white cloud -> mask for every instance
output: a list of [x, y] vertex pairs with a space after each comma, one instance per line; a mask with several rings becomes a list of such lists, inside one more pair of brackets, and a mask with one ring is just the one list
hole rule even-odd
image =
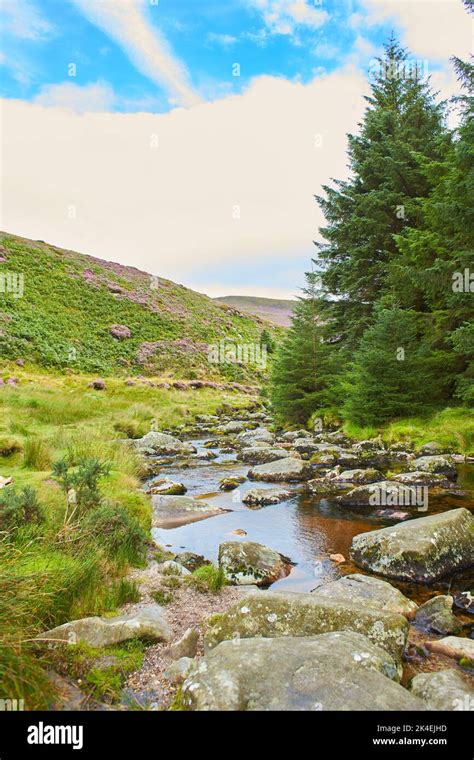
[[[368, 87], [361, 72], [347, 68], [316, 79], [307, 85], [272, 77], [257, 78], [242, 95], [235, 95], [191, 109], [177, 109], [164, 114], [77, 113], [70, 110], [10, 100], [3, 101], [4, 182], [2, 229], [115, 261], [120, 261], [201, 289], [203, 280], [219, 283], [221, 270], [236, 271], [235, 281], [244, 282], [246, 270], [249, 287], [256, 284], [251, 273], [268, 267], [268, 285], [275, 284], [275, 268], [289, 270], [294, 261], [314, 255], [312, 242], [323, 219], [313, 196], [330, 177], [346, 177], [346, 131], [355, 129], [365, 106], [362, 96]], [[302, 282], [296, 278], [286, 284], [292, 290]], [[75, 218], [69, 218], [70, 206], [75, 210]]]
[[272, 34], [292, 35], [296, 27], [303, 26], [314, 29], [318, 29], [328, 20], [329, 16], [327, 12], [323, 10], [318, 10], [315, 4], [312, 0], [247, 0], [248, 4], [260, 12], [266, 26]]
[[211, 43], [215, 43], [224, 47], [229, 47], [237, 42], [237, 37], [227, 34], [221, 34], [210, 32], [207, 36], [207, 40]]
[[145, 14], [145, 4], [143, 0], [72, 0], [91, 23], [95, 24], [119, 45], [139, 72], [167, 91], [172, 103], [188, 106], [196, 105], [201, 99], [190, 83], [188, 73], [185, 67], [173, 54], [167, 42], [159, 30], [152, 26]]
[[473, 22], [460, 0], [361, 0], [368, 12], [368, 16], [358, 22], [362, 24], [369, 23], [373, 24], [392, 19], [403, 29], [403, 41], [413, 54], [437, 60], [447, 60], [453, 55], [465, 57], [472, 52]]
[[54, 31], [53, 26], [49, 21], [42, 17], [35, 5], [27, 0], [2, 0], [0, 7], [0, 16], [4, 32], [21, 39], [36, 40], [44, 39], [50, 36]]
[[111, 110], [114, 106], [116, 102], [115, 94], [111, 86], [107, 83], [99, 81], [87, 85], [81, 86], [71, 82], [66, 82], [59, 84], [52, 84], [44, 85], [36, 96], [34, 102], [42, 106], [64, 108], [68, 108], [80, 113], [86, 112], [107, 111]]

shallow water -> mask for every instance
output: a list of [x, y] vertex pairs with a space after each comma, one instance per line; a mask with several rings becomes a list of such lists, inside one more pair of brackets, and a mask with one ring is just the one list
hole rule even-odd
[[[220, 542], [231, 540], [249, 540], [264, 544], [290, 558], [296, 564], [289, 576], [274, 583], [269, 590], [310, 591], [323, 583], [360, 570], [349, 561], [339, 565], [328, 558], [330, 554], [341, 553], [347, 560], [352, 539], [356, 534], [399, 523], [377, 514], [374, 508], [344, 508], [333, 501], [308, 494], [304, 484], [269, 484], [246, 481], [233, 492], [219, 492], [218, 487], [220, 479], [232, 475], [247, 475], [250, 465], [234, 461], [236, 456], [225, 454], [209, 462], [188, 460], [188, 464], [178, 463], [163, 467], [163, 474], [184, 484], [188, 489], [187, 496], [202, 497], [208, 502], [233, 511], [179, 527], [153, 530], [154, 537], [158, 544], [167, 546], [173, 551], [194, 551], [216, 562]], [[474, 509], [474, 466], [466, 465], [459, 468], [458, 486], [470, 493], [467, 498], [448, 496], [430, 498], [427, 510], [407, 509], [414, 518], [463, 506]], [[437, 593], [444, 593], [473, 585], [473, 574], [463, 574], [441, 581], [430, 587], [404, 583], [396, 584], [415, 600], [421, 602]], [[246, 490], [254, 487], [271, 488], [278, 485], [291, 492], [291, 497], [282, 503], [257, 509], [248, 508], [241, 500]], [[238, 529], [246, 531], [246, 536], [238, 536], [232, 532]], [[194, 445], [201, 451], [203, 441], [195, 440]]]

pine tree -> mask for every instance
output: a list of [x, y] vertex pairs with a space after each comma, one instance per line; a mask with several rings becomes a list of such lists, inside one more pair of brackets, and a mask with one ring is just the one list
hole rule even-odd
[[332, 345], [323, 341], [324, 330], [318, 317], [318, 304], [311, 280], [304, 296], [298, 302], [293, 313], [292, 324], [283, 343], [278, 348], [272, 372], [271, 401], [277, 417], [296, 424], [305, 424], [313, 412], [319, 411], [322, 417], [325, 409], [330, 408], [338, 375]]
[[389, 263], [399, 254], [394, 237], [408, 227], [417, 227], [420, 223], [420, 199], [427, 197], [432, 189], [432, 181], [422, 169], [422, 160], [440, 160], [451, 140], [443, 122], [443, 109], [436, 104], [434, 96], [418, 71], [411, 68], [407, 53], [393, 37], [385, 47], [385, 57], [378, 59], [378, 70], [374, 72], [368, 104], [359, 135], [349, 135], [348, 153], [351, 176], [347, 181], [335, 181], [335, 187], [324, 186], [326, 197], [317, 197], [328, 224], [320, 230], [325, 242], [316, 244], [320, 252], [315, 262], [322, 273], [323, 284], [327, 294], [324, 304], [324, 317], [328, 331], [340, 337], [341, 360], [355, 349], [362, 333], [372, 323], [374, 304], [391, 290], [387, 275]]
[[266, 351], [270, 354], [274, 353], [275, 349], [275, 342], [272, 337], [268, 329], [264, 328], [260, 336], [260, 345], [266, 347]]
[[348, 376], [347, 397], [344, 412], [348, 419], [360, 425], [373, 425], [382, 424], [397, 417], [422, 415], [440, 399], [439, 378], [439, 356], [433, 351], [424, 337], [422, 318], [414, 312], [396, 308], [388, 309], [380, 307], [376, 311], [375, 323], [365, 331], [355, 355], [352, 369]]

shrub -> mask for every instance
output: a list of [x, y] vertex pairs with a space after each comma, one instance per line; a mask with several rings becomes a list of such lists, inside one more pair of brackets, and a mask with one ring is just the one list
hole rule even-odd
[[173, 602], [174, 598], [172, 594], [161, 589], [159, 589], [151, 593], [151, 596], [156, 603], [162, 605], [169, 604]]
[[147, 536], [137, 520], [123, 507], [110, 505], [103, 505], [87, 514], [81, 525], [81, 534], [86, 542], [92, 537], [96, 543], [102, 547], [107, 557], [121, 564], [127, 562], [133, 565], [140, 565], [145, 561]]
[[27, 523], [41, 523], [44, 519], [44, 512], [38, 500], [36, 491], [32, 488], [28, 486], [19, 492], [14, 488], [5, 488], [0, 491], [0, 530], [9, 530], [16, 527], [20, 527]]
[[197, 590], [204, 593], [209, 592], [216, 593], [220, 591], [226, 583], [226, 579], [224, 571], [222, 567], [217, 567], [214, 565], [205, 565], [193, 571], [190, 581]]
[[67, 495], [73, 490], [75, 494], [75, 502], [79, 511], [83, 512], [101, 504], [102, 498], [98, 483], [101, 478], [109, 474], [110, 467], [107, 463], [103, 463], [95, 458], [82, 459], [75, 470], [71, 470], [70, 466], [65, 458], [54, 463], [53, 468], [53, 473], [58, 479], [61, 484], [64, 491]]

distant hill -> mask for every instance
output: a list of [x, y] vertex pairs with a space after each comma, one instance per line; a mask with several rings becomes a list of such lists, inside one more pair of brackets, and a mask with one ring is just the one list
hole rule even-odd
[[[254, 366], [227, 363], [209, 364], [209, 345], [217, 345], [221, 340], [256, 345], [266, 324], [259, 317], [237, 311], [208, 297], [166, 279], [155, 277], [133, 267], [105, 261], [39, 241], [31, 240], [0, 232], [0, 357], [12, 360], [20, 359], [48, 367], [104, 374], [154, 374], [171, 373], [178, 377], [193, 379], [221, 377], [238, 382], [259, 378]], [[272, 333], [277, 338], [280, 331], [276, 328]]]
[[226, 296], [213, 299], [218, 302], [226, 304], [240, 311], [257, 316], [265, 320], [284, 327], [290, 326], [291, 322], [291, 317], [296, 301], [292, 300], [274, 299], [261, 297], [243, 296]]

